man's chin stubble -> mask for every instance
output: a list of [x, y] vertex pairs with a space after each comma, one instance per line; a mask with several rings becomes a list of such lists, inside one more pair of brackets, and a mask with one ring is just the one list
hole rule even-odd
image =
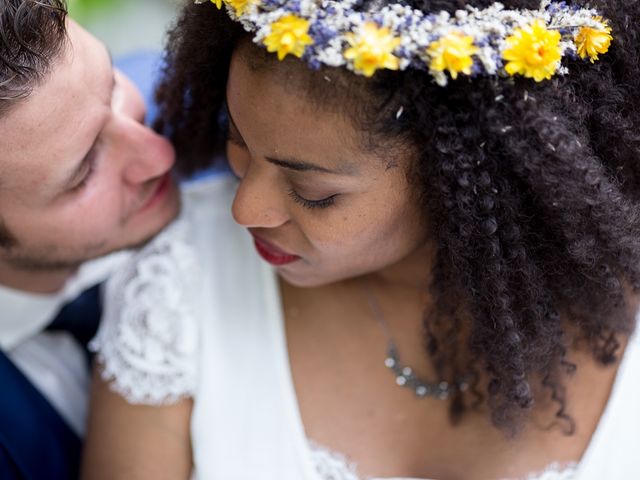
[[[141, 240], [125, 245], [109, 248], [107, 248], [105, 242], [97, 245], [93, 245], [85, 250], [84, 254], [73, 256], [70, 255], [65, 258], [52, 256], [22, 253], [16, 252], [21, 248], [19, 243], [11, 248], [8, 254], [3, 261], [12, 268], [19, 271], [39, 273], [72, 272], [77, 270], [83, 263], [121, 251], [130, 250], [137, 250], [145, 247], [179, 215], [179, 208], [175, 215], [165, 224]], [[56, 250], [53, 248], [47, 251]]]

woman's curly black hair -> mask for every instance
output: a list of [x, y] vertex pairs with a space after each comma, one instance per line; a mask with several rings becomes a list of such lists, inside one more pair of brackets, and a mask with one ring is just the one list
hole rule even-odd
[[[340, 100], [362, 132], [368, 132], [378, 145], [400, 139], [418, 152], [409, 179], [414, 182], [436, 247], [436, 261], [430, 275], [435, 305], [425, 316], [427, 350], [443, 378], [454, 378], [468, 371], [482, 372], [489, 382], [475, 388], [490, 408], [493, 424], [510, 432], [522, 424], [541, 389], [558, 404], [556, 419], [564, 421], [569, 433], [574, 429], [564, 394], [563, 379], [575, 369], [567, 354], [577, 348], [590, 352], [602, 365], [617, 361], [623, 340], [635, 329], [635, 295], [640, 285], [640, 26], [640, 0], [595, 0], [588, 3], [609, 19], [615, 38], [610, 50], [598, 63], [570, 60], [569, 75], [539, 83], [523, 78], [461, 78], [444, 88], [434, 84], [427, 72], [415, 70], [400, 72], [380, 71], [370, 80], [336, 68], [313, 72], [296, 59], [286, 64], [308, 75], [308, 95], [319, 102]], [[188, 171], [206, 164], [225, 137], [218, 120], [224, 101], [231, 52], [244, 35], [240, 27], [211, 5], [188, 5], [170, 35], [164, 77], [157, 94], [162, 114], [157, 128], [169, 132], [178, 150], [182, 167]], [[492, 0], [427, 0], [403, 2], [425, 11], [446, 10], [450, 12], [468, 5], [487, 7]], [[506, 8], [539, 8], [538, 0], [505, 0]], [[451, 405], [456, 418], [471, 405], [460, 393]], [[358, 102], [346, 101], [355, 91], [362, 92]], [[327, 85], [326, 74], [343, 80]]]

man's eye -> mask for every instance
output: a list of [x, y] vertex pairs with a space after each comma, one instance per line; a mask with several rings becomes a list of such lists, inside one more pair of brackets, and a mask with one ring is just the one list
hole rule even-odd
[[81, 190], [86, 186], [92, 175], [93, 171], [93, 167], [90, 167], [89, 171], [87, 173], [79, 183], [72, 188], [72, 191], [77, 191]]
[[96, 162], [96, 155], [92, 152], [87, 160], [88, 164], [87, 170], [85, 174], [79, 182], [70, 189], [71, 192], [76, 192], [81, 190], [87, 185], [93, 174], [95, 170]]

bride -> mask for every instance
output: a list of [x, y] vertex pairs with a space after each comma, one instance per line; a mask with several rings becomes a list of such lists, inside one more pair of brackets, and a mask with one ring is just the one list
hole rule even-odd
[[88, 479], [393, 479], [638, 479], [640, 341], [633, 335], [640, 277], [640, 25], [640, 2], [626, 0], [557, 2], [513, 0], [502, 5], [485, 1], [349, 1], [216, 0], [187, 5], [170, 37], [165, 75], [158, 94], [164, 116], [159, 127], [172, 134], [185, 172], [204, 165], [226, 141], [226, 161], [234, 174], [211, 177], [184, 188], [182, 217], [148, 245], [109, 283], [105, 319], [96, 341], [98, 365], [84, 470]]

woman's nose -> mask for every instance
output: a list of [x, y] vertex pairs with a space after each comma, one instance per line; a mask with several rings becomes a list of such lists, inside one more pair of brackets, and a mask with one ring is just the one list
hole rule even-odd
[[246, 171], [238, 186], [232, 208], [232, 215], [237, 223], [248, 228], [275, 228], [284, 224], [289, 220], [289, 216], [285, 201], [282, 188], [272, 172], [268, 172], [266, 168], [257, 168], [252, 165]]

